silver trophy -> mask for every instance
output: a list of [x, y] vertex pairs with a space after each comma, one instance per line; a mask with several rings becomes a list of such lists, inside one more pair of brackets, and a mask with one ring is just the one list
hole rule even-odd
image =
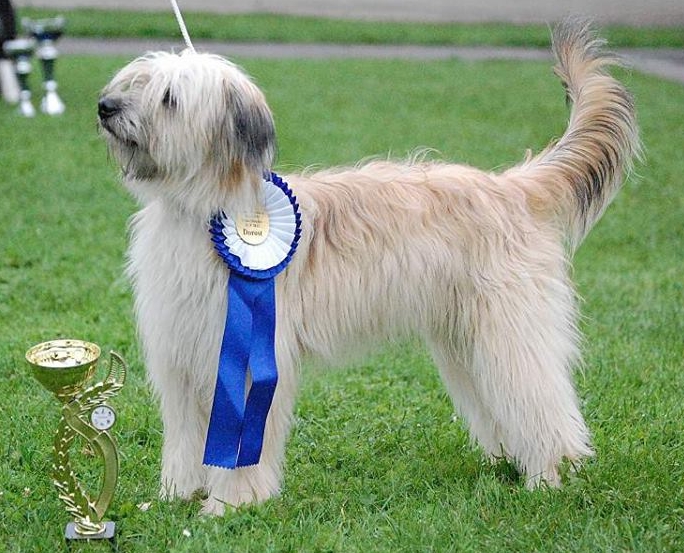
[[65, 23], [64, 17], [60, 16], [53, 18], [40, 20], [22, 19], [22, 24], [25, 30], [34, 37], [37, 43], [36, 55], [41, 62], [43, 73], [43, 79], [44, 95], [41, 101], [41, 111], [50, 115], [61, 115], [65, 109], [64, 104], [57, 93], [57, 83], [54, 77], [54, 68], [58, 53], [54, 43], [63, 35]]
[[3, 48], [6, 55], [13, 61], [20, 89], [19, 104], [19, 113], [26, 117], [31, 117], [35, 116], [35, 110], [31, 102], [31, 92], [28, 81], [29, 76], [31, 72], [31, 57], [36, 47], [36, 41], [32, 38], [19, 38], [10, 41], [6, 41]]

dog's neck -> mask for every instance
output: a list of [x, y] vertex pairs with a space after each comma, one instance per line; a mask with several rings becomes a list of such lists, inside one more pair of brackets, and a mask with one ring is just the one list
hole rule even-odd
[[193, 179], [183, 183], [171, 182], [159, 179], [149, 179], [126, 178], [124, 182], [126, 187], [134, 196], [143, 207], [153, 203], [160, 202], [168, 213], [180, 219], [189, 220], [195, 220], [200, 224], [204, 225], [216, 214], [222, 211], [234, 215], [241, 213], [252, 213], [258, 210], [263, 203], [259, 188], [255, 187], [253, 183], [247, 182], [230, 190], [218, 187], [208, 179]]

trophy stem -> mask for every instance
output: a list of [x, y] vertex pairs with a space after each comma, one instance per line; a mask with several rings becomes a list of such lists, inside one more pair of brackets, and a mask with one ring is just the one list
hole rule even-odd
[[17, 80], [20, 89], [19, 96], [19, 113], [26, 117], [33, 117], [35, 114], [35, 110], [31, 102], [31, 92], [29, 84], [29, 76], [32, 69], [30, 60], [35, 48], [35, 40], [21, 38], [8, 41], [6, 41], [3, 48], [5, 53], [13, 62]]
[[[109, 433], [96, 430], [81, 418], [83, 413], [93, 409], [92, 401], [83, 405], [78, 398], [62, 406], [62, 417], [55, 436], [53, 475], [55, 485], [60, 492], [60, 497], [69, 511], [75, 516], [76, 530], [83, 529], [83, 533], [99, 533], [103, 530], [101, 520], [113, 497], [118, 477], [119, 462], [117, 449]], [[80, 436], [93, 446], [98, 455], [102, 459], [104, 471], [100, 493], [95, 500], [91, 499], [76, 480], [70, 466], [69, 449], [76, 435]], [[104, 387], [100, 384], [92, 387]]]
[[46, 39], [41, 42], [37, 52], [37, 56], [41, 61], [43, 72], [43, 85], [45, 94], [41, 101], [41, 111], [50, 115], [59, 115], [65, 111], [65, 106], [61, 99], [57, 93], [57, 83], [54, 76], [54, 72], [55, 62], [57, 58], [57, 50], [52, 40]]
[[55, 43], [63, 34], [65, 23], [64, 17], [59, 17], [42, 20], [23, 19], [22, 23], [26, 30], [31, 34], [38, 44], [36, 54], [41, 63], [43, 74], [43, 84], [45, 93], [41, 101], [41, 111], [49, 115], [61, 115], [65, 110], [65, 106], [57, 92], [57, 85], [54, 73], [55, 64], [58, 57], [58, 53]]

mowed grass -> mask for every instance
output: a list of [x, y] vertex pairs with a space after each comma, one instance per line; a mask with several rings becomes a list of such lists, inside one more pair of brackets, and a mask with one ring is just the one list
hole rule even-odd
[[[479, 23], [427, 23], [330, 19], [317, 17], [291, 16], [262, 13], [242, 14], [225, 14], [205, 13], [183, 10], [190, 34], [195, 39], [210, 39], [222, 41], [332, 43], [454, 45], [486, 45], [547, 47], [550, 43], [548, 26], [543, 24], [513, 24], [501, 22]], [[67, 34], [74, 36], [103, 37], [179, 37], [179, 29], [170, 9], [157, 11], [130, 11], [82, 8], [67, 10], [36, 8], [22, 8], [19, 15], [34, 18], [53, 17], [59, 13], [67, 17]], [[612, 25], [602, 31], [614, 46], [633, 47], [684, 47], [684, 30], [681, 26], [655, 27], [636, 27]]]
[[[676, 552], [684, 551], [684, 285], [684, 211], [682, 138], [684, 130], [684, 87], [638, 74], [619, 73], [636, 95], [647, 158], [578, 253], [573, 272], [582, 301], [585, 368], [575, 376], [583, 410], [598, 452], [561, 490], [528, 491], [508, 464], [490, 466], [470, 443], [421, 344], [411, 343], [388, 347], [350, 367], [328, 371], [313, 362], [305, 367], [281, 496], [262, 505], [242, 508], [220, 520], [200, 518], [198, 504], [157, 501], [161, 429], [157, 408], [149, 393], [133, 324], [130, 289], [122, 276], [128, 219], [136, 207], [118, 181], [117, 171], [97, 133], [95, 111], [98, 91], [126, 59], [71, 56], [58, 61], [59, 88], [69, 110], [60, 118], [20, 119], [8, 105], [0, 108], [0, 552], [64, 551], [62, 534], [67, 516], [50, 481], [51, 439], [58, 420], [58, 403], [32, 379], [22, 356], [31, 344], [57, 337], [86, 338], [123, 354], [130, 363], [130, 379], [113, 403], [120, 417], [114, 431], [121, 450], [121, 477], [109, 515], [117, 523], [118, 535], [114, 550], [142, 552], [357, 552], [479, 551]], [[311, 165], [347, 164], [372, 155], [403, 157], [417, 147], [436, 147], [444, 158], [493, 169], [508, 166], [562, 133], [567, 116], [563, 92], [546, 63], [487, 62], [317, 61], [240, 60], [265, 91], [276, 116], [280, 143], [278, 169], [282, 174]], [[110, 550], [107, 544], [91, 544], [81, 550]]]

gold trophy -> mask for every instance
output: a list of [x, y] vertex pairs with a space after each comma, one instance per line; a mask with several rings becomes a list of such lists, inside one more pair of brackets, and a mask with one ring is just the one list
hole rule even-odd
[[[87, 386], [95, 372], [101, 349], [95, 344], [79, 340], [64, 339], [45, 342], [34, 346], [27, 351], [26, 358], [32, 368], [34, 377], [63, 403], [62, 414], [54, 440], [53, 480], [61, 499], [74, 520], [67, 524], [65, 535], [67, 539], [92, 539], [113, 538], [115, 529], [114, 522], [102, 520], [113, 497], [118, 476], [119, 460], [115, 442], [108, 432], [115, 422], [116, 414], [106, 402], [120, 391], [126, 377], [126, 364], [118, 354], [111, 352], [108, 374], [103, 381]], [[105, 466], [99, 494], [94, 498], [86, 492], [70, 466], [69, 449], [76, 436], [82, 437], [100, 456]]]

